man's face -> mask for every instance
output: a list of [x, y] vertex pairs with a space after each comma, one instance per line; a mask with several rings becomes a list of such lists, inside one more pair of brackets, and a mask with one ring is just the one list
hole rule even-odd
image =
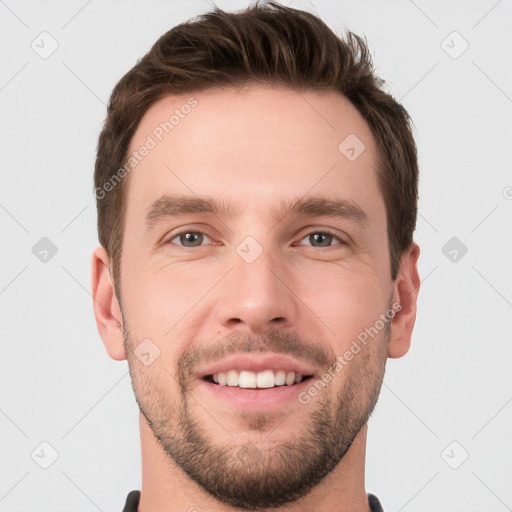
[[[275, 507], [303, 496], [336, 467], [367, 420], [377, 398], [384, 370], [390, 331], [378, 321], [392, 306], [393, 284], [390, 277], [385, 205], [377, 184], [377, 149], [369, 128], [353, 106], [343, 97], [334, 93], [294, 92], [286, 88], [252, 87], [236, 91], [208, 91], [192, 95], [198, 102], [193, 108], [180, 109], [190, 96], [163, 98], [146, 113], [131, 142], [130, 153], [145, 145], [151, 149], [130, 173], [121, 268], [121, 292], [126, 351], [136, 397], [147, 423], [170, 459], [215, 498], [242, 508]], [[341, 215], [332, 215], [328, 203], [318, 202], [298, 210], [291, 205], [313, 199], [347, 202]], [[220, 211], [193, 211], [202, 199], [214, 200]], [[167, 135], [161, 127], [178, 108], [182, 114]], [[165, 208], [180, 203], [187, 213]], [[294, 385], [299, 373], [310, 377]], [[191, 203], [161, 197], [194, 199]]]

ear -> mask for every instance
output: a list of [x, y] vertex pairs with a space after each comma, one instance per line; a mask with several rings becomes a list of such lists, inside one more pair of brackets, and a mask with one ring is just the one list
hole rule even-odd
[[123, 343], [122, 318], [121, 310], [115, 293], [115, 289], [110, 276], [109, 270], [110, 260], [109, 256], [104, 248], [101, 246], [95, 249], [92, 256], [91, 268], [92, 272], [92, 285], [93, 305], [98, 331], [102, 339], [108, 353], [114, 360], [122, 360], [126, 359], [126, 355]]
[[400, 268], [396, 279], [393, 286], [393, 304], [400, 303], [402, 308], [394, 315], [391, 326], [390, 341], [388, 348], [388, 357], [393, 358], [397, 358], [401, 357], [407, 353], [410, 347], [413, 328], [415, 323], [417, 299], [420, 287], [420, 280], [417, 268], [417, 262], [420, 252], [419, 246], [413, 242], [403, 254], [401, 258]]

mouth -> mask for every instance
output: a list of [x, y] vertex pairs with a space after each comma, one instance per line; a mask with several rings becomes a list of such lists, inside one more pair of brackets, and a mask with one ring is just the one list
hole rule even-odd
[[199, 369], [196, 374], [199, 384], [200, 393], [205, 393], [206, 404], [211, 400], [225, 413], [229, 414], [229, 410], [259, 411], [280, 410], [284, 407], [289, 407], [293, 404], [299, 404], [300, 394], [310, 387], [314, 377], [322, 369], [305, 361], [292, 358], [282, 354], [268, 353], [264, 354], [241, 354], [230, 357]]
[[303, 375], [297, 372], [281, 370], [276, 371], [269, 369], [258, 372], [249, 371], [245, 370], [239, 371], [233, 369], [225, 372], [221, 372], [204, 376], [203, 380], [212, 384], [237, 388], [254, 390], [261, 389], [268, 389], [276, 387], [291, 387], [310, 379], [313, 375]]

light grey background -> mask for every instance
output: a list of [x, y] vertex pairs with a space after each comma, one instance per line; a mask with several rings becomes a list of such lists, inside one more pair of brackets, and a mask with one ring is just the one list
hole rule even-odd
[[[403, 103], [414, 120], [421, 167], [419, 217], [415, 237], [422, 250], [419, 264], [422, 283], [412, 348], [405, 358], [389, 361], [380, 401], [370, 422], [367, 461], [367, 489], [378, 494], [387, 511], [504, 511], [512, 508], [512, 451], [510, 437], [512, 422], [512, 390], [510, 386], [512, 298], [512, 180], [510, 149], [512, 142], [512, 1], [317, 1], [312, 3], [296, 0], [289, 5], [316, 12], [338, 33], [346, 28], [366, 35], [373, 51], [377, 70], [388, 82], [388, 87]], [[0, 511], [121, 511], [128, 490], [140, 489], [141, 477], [138, 414], [126, 363], [110, 360], [97, 333], [90, 294], [90, 255], [97, 244], [95, 200], [92, 191], [95, 148], [109, 94], [119, 78], [142, 56], [159, 36], [178, 23], [210, 9], [207, 1], [30, 1], [0, 0], [0, 46], [1, 170], [0, 211], [2, 242], [0, 273], [1, 338], [0, 369]], [[58, 252], [43, 263], [31, 250], [45, 236], [55, 244]], [[216, 1], [218, 6], [228, 10], [245, 7], [249, 2]], [[58, 44], [56, 51], [45, 59], [38, 54], [50, 51], [53, 38]], [[52, 461], [52, 449], [59, 455], [47, 470], [40, 466]], [[455, 246], [442, 247], [455, 236]]]

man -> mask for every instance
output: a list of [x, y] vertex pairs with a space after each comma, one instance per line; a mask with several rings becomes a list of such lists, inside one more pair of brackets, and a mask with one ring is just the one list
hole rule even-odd
[[420, 283], [417, 268], [419, 248], [413, 240], [417, 207], [417, 155], [406, 110], [380, 88], [383, 82], [374, 75], [364, 40], [350, 33], [343, 40], [312, 14], [268, 2], [234, 14], [217, 9], [164, 34], [145, 57], [121, 79], [113, 91], [98, 147], [95, 178], [100, 246], [93, 252], [92, 285], [97, 326], [109, 355], [116, 360], [127, 359], [140, 414], [142, 457], [142, 488], [129, 493], [124, 510], [144, 512], [263, 510], [298, 512], [382, 510], [378, 498], [365, 492], [364, 471], [367, 424], [379, 394], [387, 358], [401, 357], [409, 350]]

